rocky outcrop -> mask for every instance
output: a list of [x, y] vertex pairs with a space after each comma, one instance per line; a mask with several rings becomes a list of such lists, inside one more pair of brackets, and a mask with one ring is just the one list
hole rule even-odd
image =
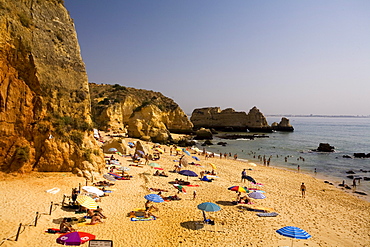
[[318, 148], [315, 150], [312, 151], [323, 152], [334, 152], [335, 147], [330, 145], [329, 143], [320, 143]]
[[[0, 1], [0, 137], [0, 170], [10, 172], [14, 171], [25, 172], [34, 170], [39, 171], [75, 171], [88, 169], [92, 172], [101, 170], [104, 166], [104, 160], [97, 144], [92, 135], [89, 90], [85, 67], [80, 55], [80, 51], [73, 22], [64, 6], [61, 0], [32, 1], [28, 0], [15, 0], [11, 1]], [[88, 161], [91, 166], [82, 165], [84, 161]]]
[[229, 108], [222, 110], [218, 107], [209, 107], [205, 108], [199, 108], [194, 110], [190, 119], [197, 130], [202, 127], [207, 128], [213, 128], [217, 130], [226, 131], [254, 131], [271, 132], [272, 130], [268, 124], [266, 119], [257, 107], [253, 107], [247, 115], [245, 112], [237, 112], [233, 109]]
[[280, 122], [281, 123], [274, 122], [271, 126], [273, 130], [280, 131], [285, 131], [290, 132], [294, 131], [294, 129], [292, 125], [290, 123], [289, 119], [284, 117], [283, 116]]
[[211, 130], [203, 128], [200, 129], [196, 131], [194, 139], [199, 140], [209, 139], [213, 139], [213, 135], [211, 131]]
[[150, 137], [150, 141], [164, 143], [172, 139], [171, 132], [174, 133], [188, 134], [192, 132], [193, 125], [183, 111], [173, 100], [166, 97], [160, 93], [147, 90], [137, 89], [115, 85], [90, 83], [93, 119], [100, 129], [104, 130], [109, 129], [116, 131], [127, 131], [128, 136], [135, 138]]

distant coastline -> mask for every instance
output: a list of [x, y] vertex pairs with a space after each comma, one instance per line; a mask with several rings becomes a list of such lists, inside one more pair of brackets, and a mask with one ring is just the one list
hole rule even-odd
[[370, 115], [364, 116], [366, 115], [316, 115], [312, 114], [308, 115], [303, 115], [281, 114], [272, 114], [268, 115], [264, 115], [267, 117], [317, 117], [334, 118], [370, 118]]

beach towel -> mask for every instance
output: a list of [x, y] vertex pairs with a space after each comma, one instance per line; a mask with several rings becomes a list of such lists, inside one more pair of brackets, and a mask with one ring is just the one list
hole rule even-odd
[[131, 221], [147, 221], [156, 220], [156, 217], [152, 216], [148, 217], [150, 218], [138, 217], [133, 217], [132, 216]]
[[256, 214], [260, 217], [275, 217], [279, 214], [275, 212], [270, 212], [272, 213], [258, 213]]
[[110, 175], [114, 177], [119, 180], [130, 180], [130, 178], [123, 177], [115, 173], [107, 173]]
[[62, 234], [60, 231], [60, 229], [52, 228], [47, 228], [49, 229], [45, 230], [46, 233], [53, 234]]
[[190, 185], [186, 185], [184, 186], [193, 187], [199, 187], [201, 185], [194, 185], [188, 184]]
[[60, 190], [60, 189], [56, 187], [48, 190], [45, 191], [48, 193], [55, 194], [59, 192]]

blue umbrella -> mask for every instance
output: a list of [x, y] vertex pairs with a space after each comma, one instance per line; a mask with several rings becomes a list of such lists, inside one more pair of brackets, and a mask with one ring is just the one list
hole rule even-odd
[[[301, 239], [307, 239], [311, 237], [312, 236], [305, 231], [304, 230], [297, 227], [291, 226], [286, 226], [282, 228], [275, 231], [281, 235], [292, 238]], [[293, 239], [292, 241], [292, 247], [293, 245]]]
[[116, 152], [119, 151], [115, 148], [109, 148], [108, 151], [111, 152]]
[[246, 176], [246, 179], [251, 182], [256, 184], [256, 182], [252, 177], [248, 176]]
[[135, 144], [131, 142], [128, 142], [128, 145], [131, 146], [135, 146]]
[[255, 191], [253, 192], [248, 194], [248, 196], [254, 199], [265, 199], [266, 197], [265, 195], [259, 192]]
[[147, 194], [149, 195], [145, 195], [144, 198], [150, 201], [158, 203], [164, 202], [163, 198], [160, 196], [156, 194]]
[[188, 155], [189, 156], [190, 156], [190, 152], [189, 152], [186, 150], [183, 152]]
[[187, 176], [196, 177], [199, 175], [194, 172], [190, 170], [181, 170], [179, 173], [179, 174]]
[[217, 205], [217, 204], [209, 202], [205, 202], [200, 204], [196, 207], [201, 210], [202, 210], [203, 215], [204, 219], [204, 221], [208, 220], [206, 218], [205, 211], [210, 212], [215, 212], [221, 210], [220, 206]]
[[205, 202], [200, 204], [197, 206], [198, 209], [209, 212], [213, 212], [221, 210], [220, 206], [217, 205], [217, 204], [209, 202]]
[[193, 158], [197, 161], [199, 161], [199, 158], [195, 156], [192, 156], [192, 158]]

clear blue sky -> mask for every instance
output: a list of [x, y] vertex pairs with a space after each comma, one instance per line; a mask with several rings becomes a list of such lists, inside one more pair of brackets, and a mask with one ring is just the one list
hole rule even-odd
[[175, 100], [186, 113], [191, 113], [196, 108], [211, 106], [230, 107], [236, 110], [248, 112], [255, 105], [265, 114], [299, 114], [370, 115], [370, 1], [340, 0], [281, 1], [215, 0], [146, 0], [125, 1], [121, 0], [65, 0], [65, 5], [74, 20], [83, 57], [90, 82], [115, 84], [158, 91]]

